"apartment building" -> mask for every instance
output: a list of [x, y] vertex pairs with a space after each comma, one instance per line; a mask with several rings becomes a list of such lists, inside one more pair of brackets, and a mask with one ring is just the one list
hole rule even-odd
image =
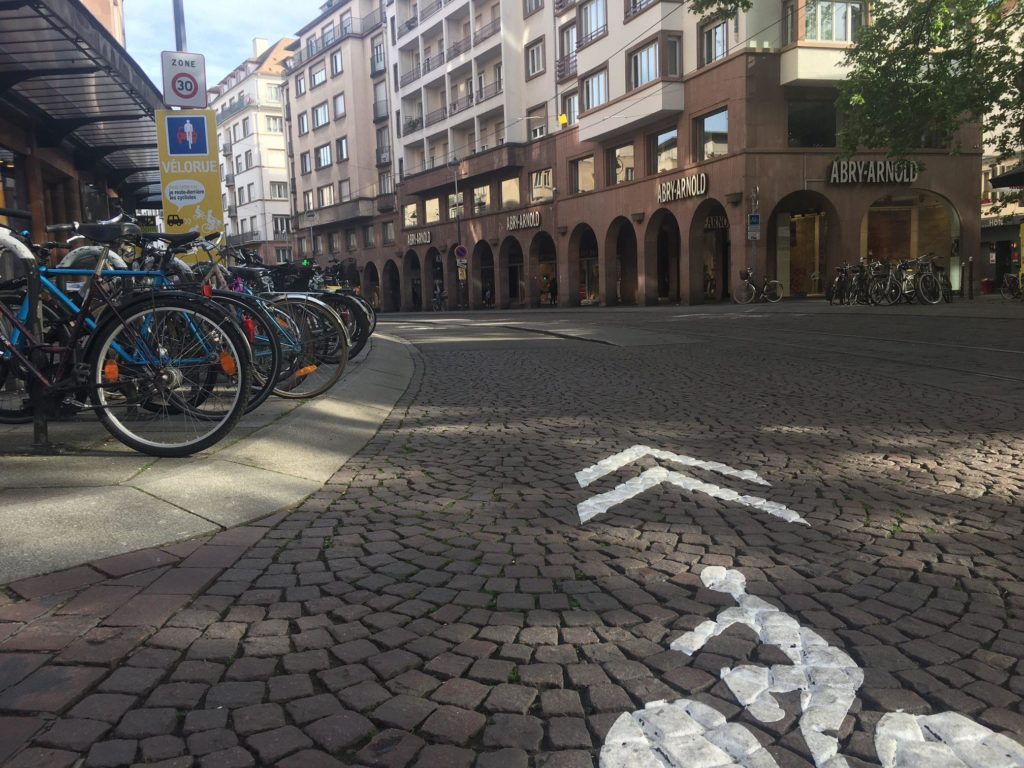
[[[427, 309], [435, 289], [447, 290], [450, 305], [516, 307], [705, 302], [727, 299], [744, 268], [781, 280], [789, 296], [823, 293], [837, 265], [869, 258], [895, 260], [933, 253], [958, 288], [966, 261], [978, 255], [980, 190], [959, 180], [980, 175], [980, 138], [972, 127], [962, 130], [960, 155], [927, 144], [905, 163], [871, 152], [836, 161], [836, 83], [843, 77], [842, 56], [860, 25], [870, 22], [866, 3], [824, 0], [762, 2], [735, 18], [697, 17], [684, 4], [667, 0], [428, 0], [427, 4], [396, 0], [386, 7], [388, 82], [397, 211], [368, 207], [358, 226], [372, 235], [347, 242], [365, 293], [389, 309]], [[366, 143], [351, 143], [366, 158], [382, 139], [366, 132]]]
[[321, 6], [319, 16], [297, 32], [287, 66], [289, 149], [298, 256], [324, 259], [345, 259], [361, 249], [375, 249], [380, 241], [386, 244], [394, 243], [394, 231], [375, 221], [381, 213], [394, 210], [384, 16], [381, 6], [370, 0], [332, 0]]
[[1024, 232], [1024, 205], [1018, 200], [1019, 190], [992, 186], [991, 182], [993, 178], [1017, 168], [1020, 164], [1016, 157], [998, 162], [994, 156], [986, 156], [983, 163], [982, 175], [981, 242], [981, 256], [978, 271], [980, 276], [992, 279], [997, 290], [1002, 283], [1005, 272], [1016, 272], [1020, 267], [1022, 239]]
[[253, 40], [252, 56], [244, 61], [210, 90], [210, 108], [215, 110], [221, 153], [221, 191], [228, 242], [257, 250], [265, 263], [286, 262], [293, 259], [291, 203], [286, 145], [283, 86], [284, 60], [291, 54], [286, 48], [294, 41], [284, 38], [271, 46], [263, 38]]

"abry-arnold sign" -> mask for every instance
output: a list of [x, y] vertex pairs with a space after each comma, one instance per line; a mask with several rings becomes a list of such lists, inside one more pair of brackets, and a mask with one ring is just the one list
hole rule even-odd
[[707, 191], [707, 176], [704, 172], [687, 176], [682, 176], [671, 180], [658, 183], [657, 190], [657, 202], [662, 203], [705, 195]]
[[914, 161], [888, 160], [877, 161], [839, 160], [831, 164], [829, 176], [829, 184], [910, 184], [917, 180], [919, 169], [918, 163]]

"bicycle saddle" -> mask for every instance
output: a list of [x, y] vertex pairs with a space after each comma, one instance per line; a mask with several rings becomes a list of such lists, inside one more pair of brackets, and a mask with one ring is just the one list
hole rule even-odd
[[184, 245], [192, 242], [199, 237], [199, 231], [193, 231], [189, 232], [176, 234], [162, 232], [154, 233], [143, 233], [140, 239], [144, 242], [151, 242], [162, 241], [174, 246]]
[[79, 224], [76, 231], [87, 239], [97, 243], [110, 244], [126, 238], [140, 237], [142, 233], [137, 225], [129, 223], [113, 224]]
[[269, 270], [264, 267], [236, 266], [228, 267], [229, 272], [234, 275], [244, 278], [253, 278], [258, 279], [261, 275], [266, 274]]

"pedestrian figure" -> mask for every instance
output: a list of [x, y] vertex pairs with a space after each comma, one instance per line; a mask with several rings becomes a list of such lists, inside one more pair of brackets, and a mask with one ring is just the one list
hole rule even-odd
[[554, 306], [557, 305], [557, 296], [558, 292], [557, 281], [553, 276], [549, 283], [549, 299], [550, 305]]

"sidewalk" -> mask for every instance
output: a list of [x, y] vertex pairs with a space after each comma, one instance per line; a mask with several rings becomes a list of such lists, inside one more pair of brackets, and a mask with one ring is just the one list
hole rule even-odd
[[[157, 459], [133, 452], [110, 437], [98, 423], [89, 418], [50, 424], [50, 439], [64, 450], [56, 455], [32, 455], [32, 425], [0, 425], [0, 576], [1, 585], [95, 561], [107, 576], [122, 576], [140, 562], [152, 567], [175, 561], [194, 545], [176, 543], [204, 534], [212, 534], [294, 507], [317, 490], [371, 438], [408, 385], [414, 367], [406, 344], [378, 333], [371, 340], [369, 350], [350, 363], [342, 379], [329, 393], [308, 402], [272, 398], [242, 421], [227, 439], [208, 451], [183, 459]], [[68, 581], [68, 586], [83, 586], [96, 572], [80, 569], [85, 582]], [[14, 584], [14, 591], [28, 598], [39, 588], [22, 591]]]

